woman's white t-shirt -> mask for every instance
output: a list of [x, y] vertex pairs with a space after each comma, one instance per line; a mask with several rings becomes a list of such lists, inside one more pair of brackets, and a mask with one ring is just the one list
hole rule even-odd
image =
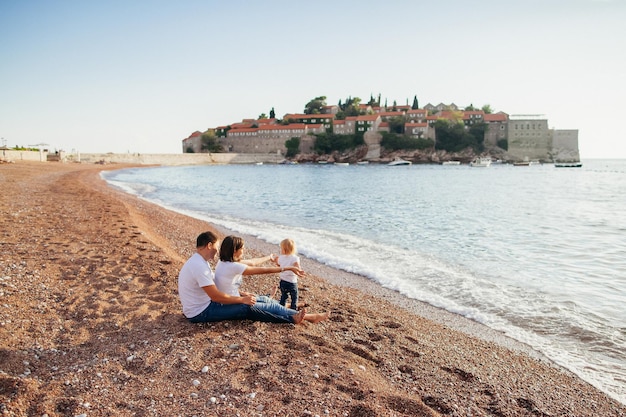
[[214, 279], [216, 287], [221, 291], [232, 296], [240, 296], [239, 289], [243, 280], [243, 273], [246, 269], [248, 267], [244, 264], [236, 262], [225, 262], [220, 260], [217, 264], [215, 270], [215, 277]]

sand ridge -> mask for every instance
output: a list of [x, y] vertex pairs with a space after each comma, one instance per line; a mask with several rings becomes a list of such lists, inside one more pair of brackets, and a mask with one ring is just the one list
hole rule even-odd
[[[315, 415], [346, 416], [626, 416], [626, 407], [565, 371], [520, 352], [463, 333], [400, 308], [386, 300], [352, 288], [332, 284], [328, 277], [310, 274], [301, 280], [301, 296], [313, 311], [332, 311], [331, 320], [313, 325], [280, 325], [245, 321], [193, 325], [183, 319], [176, 291], [176, 276], [185, 259], [192, 254], [196, 234], [212, 228], [210, 224], [163, 209], [108, 187], [99, 177], [100, 170], [122, 167], [75, 164], [19, 162], [0, 165], [1, 250], [0, 267], [0, 413], [10, 416], [205, 416], [298, 416]], [[270, 293], [278, 276], [246, 277], [245, 290], [260, 293]], [[263, 255], [247, 243], [250, 256]]]

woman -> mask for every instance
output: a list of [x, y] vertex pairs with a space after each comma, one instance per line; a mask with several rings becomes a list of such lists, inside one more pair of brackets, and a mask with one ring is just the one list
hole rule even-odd
[[215, 284], [220, 291], [235, 297], [255, 296], [256, 300], [254, 307], [272, 314], [289, 318], [296, 324], [306, 321], [316, 323], [327, 319], [331, 313], [306, 313], [304, 309], [299, 311], [286, 308], [267, 296], [261, 296], [239, 291], [244, 275], [255, 275], [285, 272], [290, 270], [300, 277], [305, 274], [297, 265], [283, 268], [278, 266], [270, 267], [257, 266], [273, 259], [272, 255], [260, 258], [242, 260], [244, 241], [241, 237], [227, 236], [222, 241], [219, 253], [219, 261], [215, 269]]

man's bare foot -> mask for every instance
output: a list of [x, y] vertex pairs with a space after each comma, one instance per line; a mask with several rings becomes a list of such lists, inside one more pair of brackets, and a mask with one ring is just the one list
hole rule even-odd
[[299, 310], [296, 314], [292, 316], [294, 324], [300, 324], [304, 319], [306, 315], [307, 315], [305, 310], [303, 309], [301, 310]]
[[305, 320], [312, 323], [317, 323], [326, 320], [330, 317], [330, 312], [325, 312], [327, 313], [320, 313], [312, 314], [314, 313], [307, 314], [304, 316], [304, 320]]

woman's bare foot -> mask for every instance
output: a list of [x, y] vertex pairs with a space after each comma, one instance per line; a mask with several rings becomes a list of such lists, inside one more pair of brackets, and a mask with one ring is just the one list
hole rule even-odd
[[303, 309], [301, 310], [299, 310], [296, 314], [292, 316], [294, 324], [300, 324], [304, 319], [306, 315], [307, 315], [305, 310]]
[[312, 323], [317, 323], [326, 320], [330, 317], [330, 312], [325, 312], [327, 313], [317, 313], [315, 314], [311, 313], [307, 314], [304, 316], [304, 320], [305, 320]]

